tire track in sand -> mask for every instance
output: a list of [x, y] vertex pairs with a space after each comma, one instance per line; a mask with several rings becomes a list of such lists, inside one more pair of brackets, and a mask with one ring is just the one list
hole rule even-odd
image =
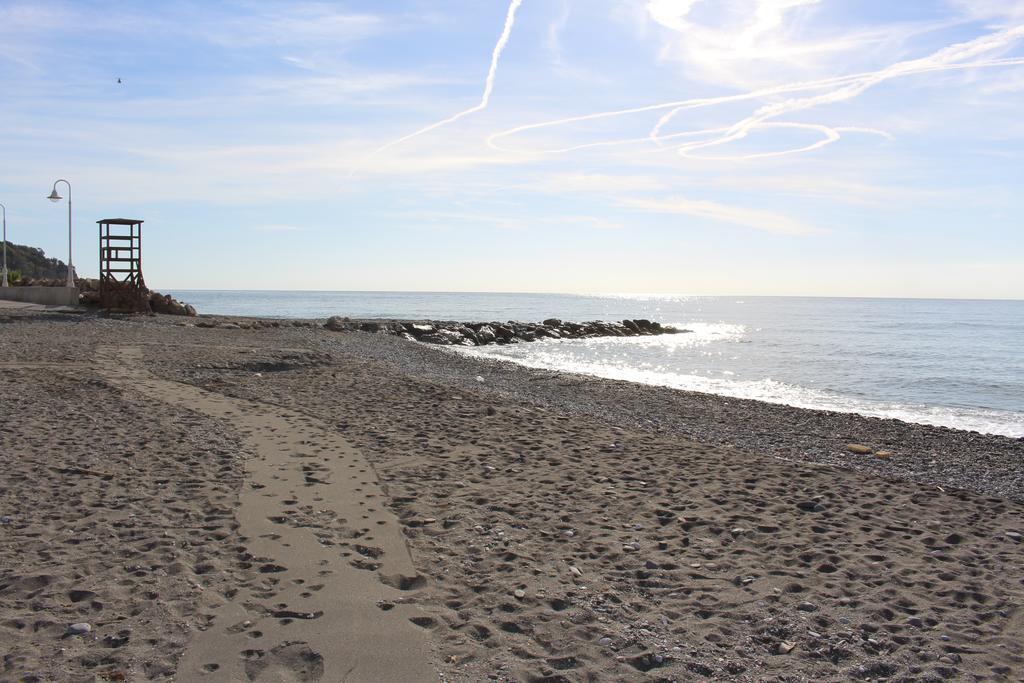
[[98, 369], [111, 383], [161, 401], [232, 422], [255, 457], [246, 463], [247, 479], [240, 494], [237, 516], [246, 551], [236, 592], [214, 598], [208, 624], [199, 624], [178, 666], [179, 680], [244, 681], [435, 681], [439, 678], [431, 663], [427, 634], [409, 620], [422, 613], [410, 601], [426, 580], [417, 574], [396, 517], [385, 506], [386, 500], [371, 466], [355, 448], [317, 420], [290, 410], [225, 396], [188, 385], [156, 378], [143, 367], [140, 347], [100, 347], [97, 357]]

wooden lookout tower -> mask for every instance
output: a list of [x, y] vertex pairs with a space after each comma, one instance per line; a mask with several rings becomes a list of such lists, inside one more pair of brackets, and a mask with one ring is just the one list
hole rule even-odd
[[148, 310], [148, 292], [143, 277], [141, 261], [142, 220], [119, 218], [111, 218], [97, 221], [99, 228], [100, 296], [101, 304], [109, 312], [113, 310], [132, 312], [143, 312]]

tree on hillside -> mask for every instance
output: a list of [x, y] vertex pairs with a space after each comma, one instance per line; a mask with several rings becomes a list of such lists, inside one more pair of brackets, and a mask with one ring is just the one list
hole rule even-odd
[[42, 249], [24, 245], [20, 245], [7, 242], [7, 265], [9, 272], [19, 271], [22, 278], [32, 278], [37, 279], [42, 278], [51, 279], [66, 278], [67, 272], [67, 265], [59, 259], [47, 257]]

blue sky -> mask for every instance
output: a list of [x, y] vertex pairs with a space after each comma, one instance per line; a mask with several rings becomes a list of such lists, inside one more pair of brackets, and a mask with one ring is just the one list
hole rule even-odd
[[44, 200], [56, 178], [73, 183], [76, 264], [81, 274], [96, 274], [96, 219], [119, 215], [146, 219], [144, 265], [147, 282], [156, 288], [528, 291], [1024, 298], [1024, 118], [1024, 3], [1005, 0], [582, 0], [355, 0], [343, 2], [0, 2], [0, 202], [8, 207], [8, 237], [66, 259], [66, 206]]

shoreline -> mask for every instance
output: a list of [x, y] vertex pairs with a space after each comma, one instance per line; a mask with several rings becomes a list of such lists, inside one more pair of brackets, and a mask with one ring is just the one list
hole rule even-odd
[[[593, 375], [538, 368], [503, 359], [481, 358], [481, 362], [509, 363], [521, 368], [542, 372], [551, 372], [563, 375], [576, 375], [608, 381], [621, 381], [642, 386], [667, 389], [684, 393], [713, 396], [732, 401], [752, 401], [756, 403], [837, 415], [852, 415], [867, 419], [892, 420], [900, 423], [1024, 441], [1024, 436], [1017, 437], [950, 426], [921, 422], [913, 422], [905, 419], [873, 416], [853, 411], [841, 411], [824, 408], [805, 407], [756, 399], [737, 397], [663, 385], [626, 380], [619, 380]], [[436, 325], [440, 328], [470, 325], [484, 325], [493, 323], [469, 323], [437, 319], [353, 318], [333, 332], [362, 332], [368, 334], [386, 334], [402, 337], [402, 331], [399, 327], [422, 323]], [[201, 314], [195, 320], [203, 319], [208, 325], [212, 320], [217, 327], [222, 319], [229, 325], [239, 325], [242, 330], [250, 326], [263, 327], [324, 327], [333, 318], [279, 318], [264, 316], [245, 316], [210, 314]], [[652, 334], [687, 334], [690, 330], [666, 326], [667, 332], [655, 332]], [[381, 325], [381, 330], [358, 329], [362, 324]], [[453, 342], [427, 343], [437, 346], [460, 346]], [[637, 336], [631, 335], [596, 334], [590, 336]], [[418, 338], [412, 340], [410, 335], [404, 339], [411, 341], [422, 341]], [[516, 323], [523, 326], [528, 323]], [[473, 348], [468, 344], [464, 344], [468, 348]]]
[[[1014, 680], [1024, 673], [1024, 552], [1020, 474], [1024, 441], [526, 368], [382, 335], [333, 333], [316, 327], [199, 327], [169, 317], [123, 318], [17, 313], [0, 317], [3, 391], [18, 398], [0, 435], [0, 463], [10, 475], [0, 491], [0, 557], [10, 576], [0, 589], [0, 628], [14, 677], [34, 672], [49, 681], [121, 673], [129, 679], [217, 680], [232, 673], [256, 680], [329, 680], [330, 673], [388, 662], [389, 634], [426, 643], [409, 651], [409, 666], [430, 668], [443, 681], [726, 680], [744, 681], [956, 676]], [[341, 617], [341, 593], [383, 633], [357, 652], [331, 646], [317, 628]], [[896, 450], [885, 462], [838, 450], [856, 440]], [[390, 526], [360, 525], [360, 516], [378, 514]], [[89, 622], [91, 631], [69, 636], [69, 623]], [[388, 569], [395, 561], [410, 561], [414, 569]]]

